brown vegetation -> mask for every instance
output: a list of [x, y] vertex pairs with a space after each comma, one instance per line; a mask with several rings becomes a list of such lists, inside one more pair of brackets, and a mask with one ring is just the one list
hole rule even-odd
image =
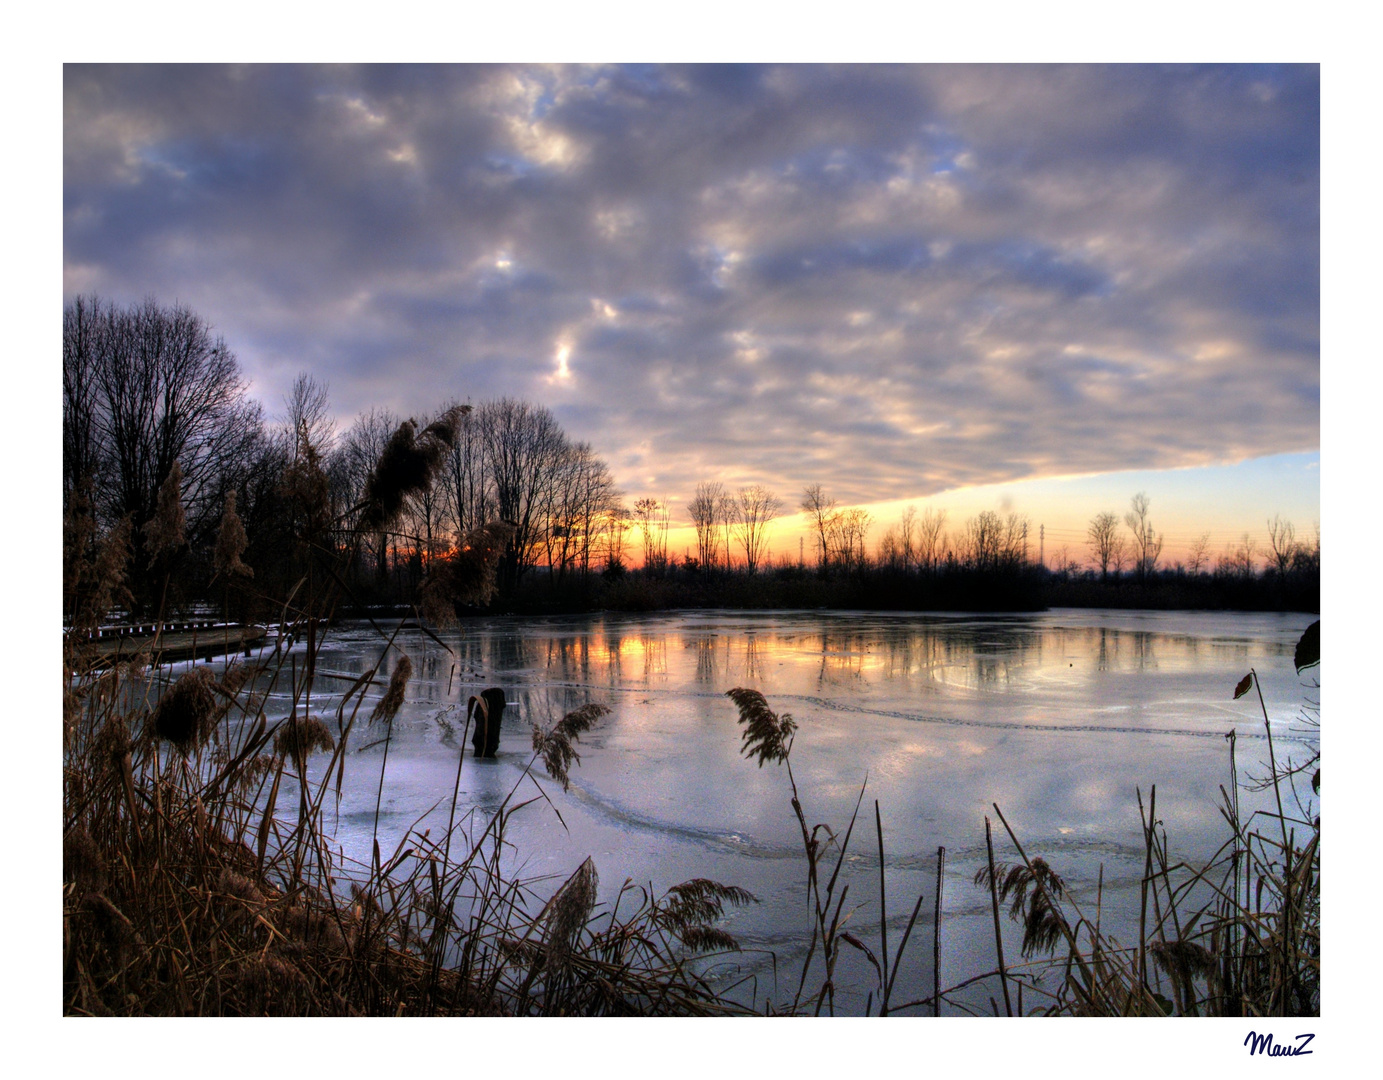
[[[429, 487], [448, 434], [433, 424], [420, 436], [406, 423], [389, 443], [367, 486], [370, 504], [343, 551], [318, 546], [309, 514], [300, 518], [304, 574], [278, 602], [287, 615], [280, 642], [307, 641], [303, 670], [286, 648], [259, 664], [196, 665], [174, 680], [165, 676], [157, 656], [100, 668], [81, 644], [120, 590], [129, 561], [127, 518], [102, 536], [78, 499], [68, 507], [64, 605], [74, 620], [64, 640], [63, 935], [64, 1013], [75, 1015], [476, 1015], [725, 1014], [744, 1010], [716, 993], [700, 975], [696, 957], [738, 947], [717, 923], [725, 907], [753, 901], [744, 891], [696, 879], [661, 894], [626, 883], [597, 921], [597, 871], [589, 858], [544, 903], [541, 882], [516, 880], [501, 871], [507, 823], [539, 760], [564, 787], [577, 756], [574, 744], [606, 710], [596, 703], [573, 711], [547, 731], [536, 730], [528, 768], [497, 809], [469, 831], [467, 807], [457, 807], [466, 743], [462, 737], [448, 827], [442, 837], [411, 830], [392, 853], [380, 851], [377, 832], [370, 865], [342, 864], [324, 827], [324, 806], [337, 794], [361, 709], [378, 693], [368, 717], [385, 731], [380, 783], [382, 793], [392, 726], [407, 697], [412, 660], [400, 653], [386, 683], [382, 669], [398, 631], [386, 635], [380, 662], [357, 678], [326, 718], [310, 710], [311, 677], [326, 622], [346, 585], [339, 570], [365, 536]], [[437, 604], [453, 604], [488, 595], [508, 529], [485, 525], [431, 587]], [[265, 694], [286, 683], [292, 702], [288, 717], [272, 721], [264, 710]], [[221, 568], [229, 570], [239, 552], [227, 541]], [[314, 754], [326, 758], [318, 780], [307, 767]], [[315, 468], [310, 448], [299, 460], [308, 479]]]
[[[233, 357], [190, 312], [77, 301], [64, 318], [63, 1011], [67, 1014], [329, 1015], [728, 1014], [747, 1010], [703, 975], [703, 958], [739, 947], [718, 923], [726, 907], [754, 902], [744, 890], [697, 878], [662, 892], [626, 883], [603, 908], [595, 863], [585, 859], [555, 891], [503, 872], [506, 826], [537, 766], [566, 788], [580, 738], [606, 711], [594, 702], [535, 732], [527, 769], [496, 810], [477, 824], [458, 802], [466, 741], [463, 735], [446, 833], [409, 832], [392, 853], [375, 844], [369, 865], [345, 865], [333, 852], [323, 815], [357, 741], [360, 710], [383, 736], [382, 794], [393, 723], [406, 702], [413, 661], [402, 652], [383, 679], [399, 631], [381, 632], [381, 660], [352, 683], [330, 715], [312, 711], [311, 682], [323, 635], [343, 603], [363, 607], [380, 579], [405, 576], [434, 624], [510, 589], [545, 556], [554, 585], [605, 560], [609, 589], [665, 601], [683, 587], [744, 588], [747, 598], [782, 602], [774, 588], [875, 589], [899, 603], [899, 573], [946, 601], [996, 582], [996, 602], [1033, 583], [1022, 519], [983, 518], [966, 526], [961, 556], [942, 556], [941, 516], [904, 526], [902, 567], [868, 567], [862, 543], [868, 520], [838, 513], [818, 488], [821, 569], [840, 568], [837, 581], [786, 568], [755, 574], [778, 500], [767, 490], [746, 487], [737, 502], [716, 485], [697, 492], [703, 563], [696, 571], [620, 581], [628, 513], [591, 448], [567, 443], [549, 412], [514, 401], [447, 407], [429, 423], [373, 415], [333, 454], [322, 393], [299, 381], [289, 430], [271, 438], [244, 396]], [[1239, 818], [1236, 776], [1224, 801], [1230, 836], [1219, 858], [1199, 870], [1175, 863], [1157, 829], [1154, 791], [1146, 816], [1145, 912], [1136, 948], [1113, 941], [1077, 907], [1051, 866], [1027, 855], [1010, 829], [1019, 862], [986, 871], [996, 913], [1001, 895], [1024, 925], [1025, 966], [991, 973], [1050, 1012], [1285, 1015], [1319, 1008], [1319, 824], [1283, 813], [1279, 785], [1315, 762], [1283, 771], [1271, 760], [1281, 839]], [[883, 880], [883, 825], [875, 804], [880, 867], [878, 952], [842, 923], [842, 866], [852, 833], [809, 824], [790, 768], [795, 722], [751, 690], [735, 690], [746, 756], [786, 769], [810, 878], [811, 940], [795, 994], [776, 1011], [833, 1011], [837, 960], [848, 945], [876, 970], [878, 1013], [940, 1007], [944, 994], [896, 1006], [891, 995], [923, 898], [890, 957]], [[171, 601], [210, 592], [214, 575], [225, 606], [275, 614], [282, 647], [264, 664], [195, 665], [174, 680], [156, 653], [102, 666], [81, 645], [115, 607], [143, 607], [160, 627]], [[713, 578], [711, 564], [728, 555], [737, 525], [749, 572]], [[1290, 535], [1279, 523], [1273, 542], [1280, 573], [1304, 572]], [[1157, 540], [1144, 516], [1143, 577], [1155, 582]], [[648, 551], [654, 551], [665, 503], [644, 506]], [[270, 720], [265, 695], [287, 687], [289, 716]], [[139, 350], [140, 341], [182, 342], [184, 353]], [[301, 671], [290, 645], [307, 644]]]
[[[791, 806], [801, 830], [812, 903], [811, 944], [789, 1012], [834, 1010], [836, 963], [842, 943], [862, 952], [873, 967], [878, 981], [864, 1012], [877, 1002], [877, 1015], [914, 1009], [971, 1011], [963, 992], [985, 982], [999, 983], [1006, 1015], [1164, 1016], [1289, 1016], [1320, 1014], [1320, 820], [1298, 796], [1294, 813], [1283, 802], [1283, 788], [1296, 795], [1293, 779], [1307, 777], [1319, 792], [1318, 755], [1283, 767], [1274, 753], [1266, 709], [1258, 692], [1269, 746], [1268, 775], [1254, 782], [1275, 795], [1275, 812], [1241, 816], [1233, 732], [1229, 733], [1230, 783], [1221, 792], [1228, 835], [1216, 855], [1201, 867], [1174, 858], [1158, 817], [1155, 786], [1145, 807], [1139, 794], [1145, 848], [1137, 942], [1120, 942], [1102, 926], [1103, 887], [1093, 899], [1093, 912], [1081, 907], [1053, 866], [1040, 856], [1029, 855], [997, 805], [993, 806], [1019, 860], [1010, 864], [996, 863], [986, 817], [987, 863], [973, 879], [992, 898], [997, 968], [922, 999], [891, 1005], [892, 984], [924, 898], [919, 896], [891, 964], [888, 951], [883, 834], [876, 804], [880, 872], [878, 953], [842, 927], [841, 914], [847, 887], [838, 880], [860, 805], [841, 836], [823, 823], [809, 828], [791, 768], [792, 718], [775, 716], [757, 690], [729, 690], [739, 711], [746, 757], [783, 763], [788, 773]], [[999, 910], [1004, 901], [1021, 932], [1022, 965], [1006, 964]], [[1295, 659], [1298, 672], [1319, 663], [1319, 623], [1304, 634]], [[945, 849], [939, 849], [933, 957], [938, 956], [941, 929], [940, 876]], [[1252, 670], [1234, 690], [1237, 698], [1258, 687]], [[820, 981], [817, 991], [804, 993], [812, 970]], [[836, 861], [828, 877], [823, 860], [833, 847]]]

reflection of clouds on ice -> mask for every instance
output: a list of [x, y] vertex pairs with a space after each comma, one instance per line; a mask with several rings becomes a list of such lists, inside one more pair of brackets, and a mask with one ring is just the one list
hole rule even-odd
[[[1078, 896], [1090, 898], [1103, 863], [1108, 925], [1120, 926], [1142, 866], [1138, 792], [1147, 804], [1153, 784], [1174, 856], [1208, 857], [1223, 839], [1218, 786], [1228, 781], [1227, 730], [1237, 729], [1239, 776], [1254, 770], [1267, 751], [1256, 698], [1231, 701], [1233, 686], [1250, 665], [1259, 672], [1276, 733], [1299, 727], [1308, 688], [1291, 667], [1291, 650], [1310, 616], [1062, 611], [1011, 617], [952, 617], [835, 613], [698, 613], [474, 621], [444, 636], [453, 656], [418, 632], [403, 631], [397, 641], [417, 672], [393, 727], [380, 810], [380, 846], [387, 857], [412, 829], [444, 830], [450, 809], [465, 700], [487, 686], [503, 686], [510, 701], [495, 761], [464, 760], [457, 815], [478, 838], [490, 813], [517, 784], [516, 803], [538, 795], [523, 771], [531, 756], [530, 725], [549, 726], [571, 709], [595, 700], [613, 711], [581, 738], [569, 793], [539, 775], [546, 794], [510, 818], [501, 859], [513, 872], [562, 880], [589, 853], [611, 891], [627, 877], [662, 888], [696, 876], [748, 887], [765, 902], [734, 917], [748, 944], [786, 940], [785, 926], [802, 922], [800, 837], [785, 771], [743, 760], [735, 711], [723, 692], [748, 682], [800, 723], [791, 758], [806, 817], [843, 833], [867, 776], [861, 823], [877, 798], [884, 823], [890, 898], [932, 894], [936, 847], [947, 846], [947, 920], [989, 919], [969, 880], [984, 858], [983, 821], [997, 802], [1027, 848], [1059, 867]], [[331, 799], [325, 820], [346, 857], [368, 863], [382, 759], [381, 731], [363, 726], [380, 686], [370, 692], [348, 752], [339, 813]], [[358, 672], [379, 657], [374, 631], [347, 626], [331, 637], [318, 672]], [[845, 873], [878, 872], [872, 821], [857, 827]], [[319, 676], [312, 707], [331, 719], [347, 683]], [[971, 933], [948, 921], [948, 940], [963, 952]], [[267, 708], [287, 713], [288, 696], [275, 693]], [[995, 849], [1010, 860], [1007, 838], [997, 832]]]

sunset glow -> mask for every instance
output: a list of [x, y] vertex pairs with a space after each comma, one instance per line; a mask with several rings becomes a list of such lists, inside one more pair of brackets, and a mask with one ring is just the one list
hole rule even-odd
[[771, 541], [773, 558], [795, 558], [802, 532], [794, 511], [808, 484], [871, 514], [871, 544], [910, 506], [944, 508], [955, 526], [980, 509], [1013, 509], [1075, 557], [1090, 517], [1146, 491], [1171, 557], [1208, 531], [1215, 549], [1284, 516], [1306, 535], [1319, 519], [1319, 87], [1317, 67], [788, 67], [185, 68], [68, 66], [65, 75], [65, 296], [94, 292], [121, 303], [153, 295], [186, 301], [224, 335], [271, 415], [301, 370], [327, 383], [340, 427], [370, 407], [422, 414], [446, 399], [528, 398], [552, 409], [565, 431], [606, 459], [624, 496], [668, 502], [672, 553], [694, 546], [685, 505], [699, 481], [767, 485], [785, 504]]
[[[60, 268], [16, 259], [17, 311], [45, 332], [13, 349], [17, 404], [55, 400], [53, 281], [62, 272], [61, 453], [44, 454], [20, 411], [21, 480], [59, 463], [62, 533], [28, 583], [61, 578], [62, 681], [21, 712], [24, 762], [60, 762], [62, 824], [48, 817], [38, 882], [62, 880], [62, 1016], [105, 1016], [91, 1059], [108, 1065], [116, 1016], [463, 1017], [653, 1017], [632, 1041], [576, 1025], [578, 1057], [612, 1068], [802, 1068], [806, 1076], [962, 1060], [968, 1070], [1121, 1065], [1137, 1018], [1185, 1018], [1142, 1057], [1165, 1071], [1238, 1058], [1347, 1051], [1319, 1005], [1348, 977], [1321, 938], [1367, 918], [1335, 900], [1374, 896], [1354, 858], [1321, 895], [1322, 799], [1334, 850], [1349, 849], [1372, 715], [1361, 697], [1376, 465], [1374, 66], [1364, 20], [1236, 5], [642, 5], [621, 3], [350, 12], [39, 12], [69, 56], [15, 79], [61, 116], [20, 103], [61, 146], [11, 140], [61, 175], [10, 200], [21, 231], [61, 192]], [[899, 1019], [870, 1040], [764, 1040], [757, 1024], [667, 1054], [659, 1017]], [[29, 968], [57, 983], [56, 900], [22, 923], [51, 928]], [[56, 636], [24, 630], [23, 665], [57, 673]], [[418, 55], [444, 43], [461, 61], [301, 62], [307, 56]], [[1094, 1035], [1040, 1018], [1107, 1018]], [[328, 1039], [326, 1053], [360, 1068], [359, 1048]], [[1355, 603], [1335, 618], [1347, 567]]]

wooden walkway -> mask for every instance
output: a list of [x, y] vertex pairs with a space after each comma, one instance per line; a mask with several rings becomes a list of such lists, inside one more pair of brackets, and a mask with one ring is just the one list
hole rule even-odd
[[193, 659], [205, 659], [232, 653], [248, 652], [267, 638], [265, 627], [238, 625], [201, 625], [174, 623], [160, 631], [157, 626], [147, 625], [105, 628], [93, 639], [81, 646], [82, 657], [92, 666], [102, 667], [143, 654], [149, 656], [152, 663], [165, 663]]

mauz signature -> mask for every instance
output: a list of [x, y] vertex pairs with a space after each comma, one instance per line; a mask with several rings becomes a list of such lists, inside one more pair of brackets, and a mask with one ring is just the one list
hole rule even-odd
[[1252, 1030], [1245, 1039], [1243, 1045], [1249, 1047], [1249, 1056], [1260, 1053], [1266, 1056], [1296, 1056], [1314, 1053], [1304, 1048], [1316, 1037], [1313, 1033], [1296, 1035], [1294, 1038], [1299, 1042], [1296, 1046], [1274, 1044], [1272, 1033], [1260, 1035]]

